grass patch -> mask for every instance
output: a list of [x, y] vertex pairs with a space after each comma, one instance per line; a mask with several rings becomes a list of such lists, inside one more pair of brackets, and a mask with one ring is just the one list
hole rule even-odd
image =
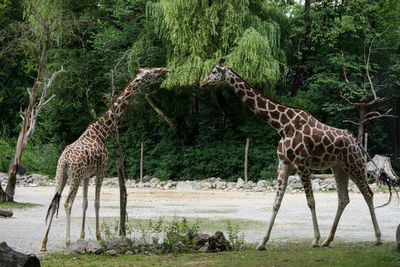
[[239, 251], [234, 251], [218, 253], [208, 253], [204, 254], [198, 253], [176, 254], [171, 254], [150, 256], [141, 254], [137, 255], [120, 255], [116, 257], [112, 257], [103, 255], [63, 255], [62, 253], [49, 255], [41, 261], [41, 266], [319, 266], [400, 266], [400, 257], [396, 252], [394, 242], [390, 242], [378, 247], [372, 246], [371, 243], [353, 243], [337, 242], [330, 248], [319, 248], [309, 249], [309, 244], [304, 242], [296, 243], [293, 242], [283, 243], [270, 242], [267, 251], [258, 251], [252, 248]]
[[41, 206], [40, 204], [30, 203], [11, 202], [0, 202], [0, 208], [7, 209], [13, 209], [30, 208], [40, 206]]

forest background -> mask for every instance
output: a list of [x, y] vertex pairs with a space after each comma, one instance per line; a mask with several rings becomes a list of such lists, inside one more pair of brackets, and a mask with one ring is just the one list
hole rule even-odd
[[[28, 106], [29, 96], [26, 89], [34, 83], [37, 70], [35, 55], [43, 29], [38, 22], [38, 14], [51, 23], [52, 33], [44, 71], [49, 75], [63, 66], [65, 71], [57, 76], [47, 94], [55, 96], [40, 113], [34, 135], [30, 138], [21, 163], [30, 173], [39, 173], [54, 176], [58, 158], [65, 147], [77, 139], [94, 117], [100, 115], [110, 103], [113, 87], [117, 92], [123, 89], [134, 76], [136, 67], [167, 67], [171, 72], [152, 96], [157, 105], [169, 116], [173, 124], [172, 128], [153, 110], [142, 93], [135, 95], [126, 109], [119, 126], [121, 142], [125, 155], [127, 178], [139, 178], [140, 148], [144, 143], [144, 173], [166, 180], [198, 179], [215, 176], [232, 180], [243, 177], [243, 163], [246, 138], [250, 138], [249, 157], [249, 180], [274, 179], [277, 166], [276, 147], [280, 137], [275, 130], [249, 111], [228, 87], [222, 84], [203, 89], [198, 85], [221, 56], [226, 58], [226, 63], [257, 89], [282, 103], [306, 109], [320, 121], [331, 126], [348, 129], [357, 137], [358, 126], [345, 120], [359, 121], [360, 109], [342, 98], [341, 94], [352, 102], [367, 101], [372, 98], [371, 83], [380, 98], [387, 97], [368, 108], [374, 117], [392, 108], [391, 115], [400, 116], [400, 0], [308, 0], [302, 1], [220, 0], [104, 0], [0, 0], [0, 171], [7, 172], [14, 154], [21, 121], [19, 110]], [[400, 156], [399, 118], [383, 117], [367, 122], [364, 131], [368, 134], [368, 149], [370, 153], [390, 156], [395, 167]], [[116, 176], [115, 158], [119, 155], [112, 138], [106, 143], [110, 153], [106, 176]], [[367, 67], [369, 76], [366, 71], [366, 59], [370, 59]]]

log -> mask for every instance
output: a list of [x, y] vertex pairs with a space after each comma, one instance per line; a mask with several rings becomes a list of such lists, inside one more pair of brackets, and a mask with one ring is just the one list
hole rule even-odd
[[0, 209], [0, 216], [7, 217], [11, 217], [13, 214], [14, 213], [10, 210], [4, 210]]
[[20, 267], [24, 266], [25, 267], [40, 267], [40, 262], [38, 258], [34, 255], [27, 255], [16, 251], [9, 247], [6, 243], [7, 242], [2, 242], [0, 245], [0, 267], [7, 267], [11, 266]]
[[[373, 159], [367, 163], [367, 171], [370, 176], [374, 177], [374, 178], [377, 182], [378, 183], [382, 184], [383, 182], [384, 181], [380, 181], [380, 174], [379, 170], [381, 171], [385, 172], [392, 181], [392, 185], [400, 184], [400, 179], [394, 171], [391, 164], [390, 158], [380, 155], [375, 155]], [[379, 169], [378, 171], [377, 166]]]

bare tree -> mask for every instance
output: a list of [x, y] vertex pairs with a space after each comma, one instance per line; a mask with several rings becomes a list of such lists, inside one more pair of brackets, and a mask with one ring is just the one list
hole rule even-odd
[[[363, 88], [365, 95], [357, 102], [352, 101], [348, 97], [344, 96], [342, 90], [339, 95], [349, 104], [357, 107], [359, 111], [359, 116], [357, 120], [353, 120], [347, 119], [343, 121], [354, 124], [358, 126], [358, 133], [357, 138], [360, 143], [363, 144], [363, 138], [365, 129], [365, 125], [369, 122], [373, 120], [385, 117], [397, 117], [390, 114], [392, 108], [387, 109], [382, 112], [375, 110], [371, 110], [371, 108], [374, 104], [388, 100], [390, 98], [384, 97], [382, 98], [377, 96], [375, 86], [373, 82], [373, 78], [370, 73], [370, 63], [371, 55], [374, 49], [373, 48], [374, 42], [378, 36], [375, 36], [372, 40], [369, 46], [367, 56], [364, 52], [364, 61], [365, 75], [367, 82], [363, 84]], [[342, 58], [343, 72], [345, 81], [348, 87], [350, 86], [350, 82], [347, 77], [347, 72], [345, 60], [343, 51], [339, 50], [341, 54]], [[370, 93], [372, 94], [372, 98], [370, 97]]]
[[[5, 192], [3, 190], [0, 185], [0, 193], [3, 200], [8, 202], [12, 202], [15, 194], [16, 176], [21, 160], [22, 156], [27, 144], [29, 138], [33, 135], [40, 110], [50, 102], [56, 95], [53, 95], [47, 99], [47, 93], [57, 75], [65, 71], [61, 65], [61, 70], [55, 71], [49, 78], [46, 74], [45, 67], [50, 41], [51, 40], [52, 26], [51, 22], [45, 20], [38, 14], [38, 19], [41, 23], [42, 31], [39, 39], [37, 42], [38, 50], [33, 52], [36, 56], [36, 62], [38, 67], [36, 79], [32, 88], [32, 89], [27, 88], [30, 99], [28, 107], [24, 111], [20, 111], [22, 122], [15, 153], [11, 167], [9, 171], [7, 186]], [[43, 84], [43, 88], [39, 102], [37, 104], [37, 93]]]

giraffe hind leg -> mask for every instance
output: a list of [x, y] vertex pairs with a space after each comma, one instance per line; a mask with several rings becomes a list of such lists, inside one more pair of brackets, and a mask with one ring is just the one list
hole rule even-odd
[[368, 206], [374, 229], [375, 233], [376, 241], [375, 245], [379, 245], [383, 244], [381, 240], [381, 233], [376, 217], [375, 210], [373, 204], [373, 192], [370, 188], [367, 182], [367, 180], [364, 173], [361, 174], [355, 177], [351, 177], [354, 183], [355, 183], [362, 194]]
[[100, 232], [99, 228], [99, 218], [100, 198], [100, 194], [103, 180], [105, 175], [105, 171], [103, 170], [101, 170], [97, 172], [96, 176], [96, 180], [95, 199], [95, 206], [96, 226], [96, 238], [99, 243], [101, 240]]
[[345, 208], [348, 204], [350, 200], [349, 201], [348, 186], [349, 177], [348, 175], [343, 169], [341, 166], [337, 166], [332, 168], [334, 175], [336, 183], [338, 198], [338, 205], [337, 210], [331, 230], [326, 240], [322, 243], [322, 247], [328, 247], [331, 242], [333, 241], [336, 230], [340, 219], [343, 212]]
[[77, 177], [72, 177], [70, 187], [69, 193], [65, 202], [64, 201], [64, 205], [66, 213], [66, 245], [69, 246], [70, 242], [70, 230], [71, 214], [72, 206], [78, 190], [80, 182], [80, 180], [79, 176]]
[[86, 213], [88, 205], [88, 189], [89, 177], [84, 179], [83, 180], [83, 193], [82, 212], [82, 223], [80, 237], [82, 239], [84, 239], [85, 235], [85, 223]]

